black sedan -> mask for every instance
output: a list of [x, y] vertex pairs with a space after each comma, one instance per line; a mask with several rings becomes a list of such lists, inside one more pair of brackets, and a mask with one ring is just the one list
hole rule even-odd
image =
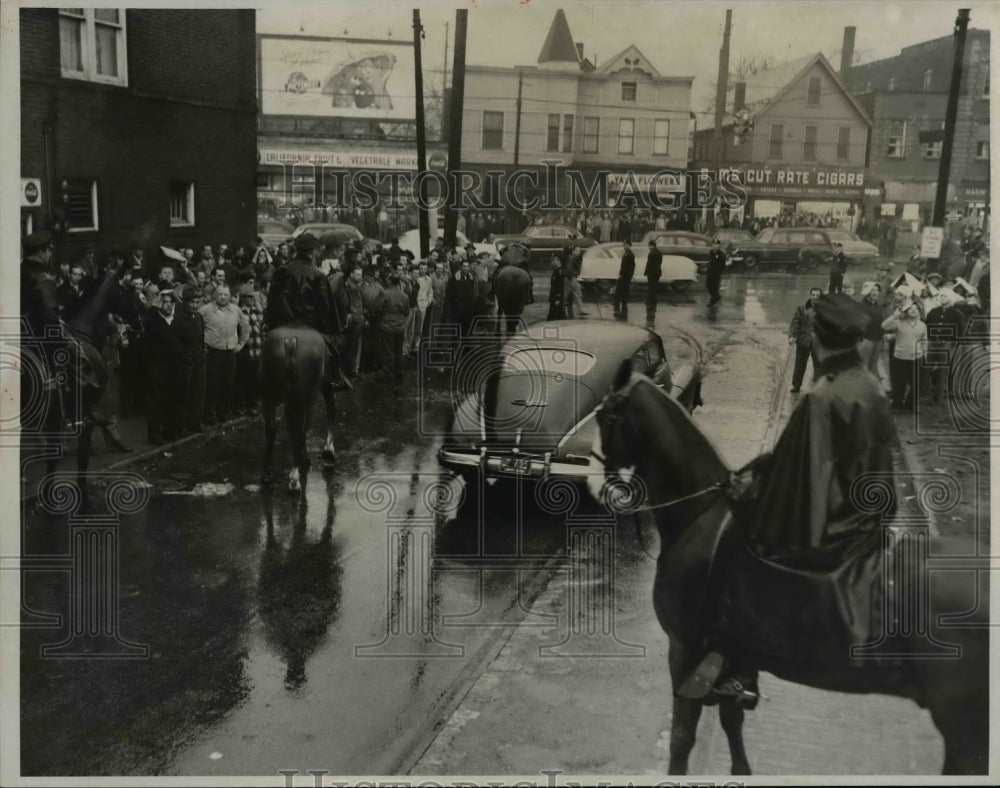
[[[439, 452], [439, 463], [464, 477], [466, 484], [478, 487], [479, 473], [490, 479], [519, 478], [538, 481], [553, 476], [585, 483], [589, 472], [589, 453], [596, 428], [594, 410], [608, 390], [622, 361], [631, 357], [635, 371], [645, 374], [691, 409], [700, 403], [700, 374], [689, 365], [672, 375], [659, 334], [643, 328], [611, 321], [579, 320], [552, 324], [536, 323], [510, 338], [500, 349], [479, 391], [468, 396], [455, 407], [452, 424]], [[558, 335], [549, 335], [557, 326]]]
[[494, 235], [488, 240], [500, 247], [504, 247], [514, 242], [522, 244], [530, 250], [532, 260], [541, 260], [549, 258], [554, 254], [559, 254], [567, 246], [586, 248], [598, 243], [592, 238], [584, 236], [575, 228], [563, 225], [533, 225], [528, 227], [519, 235]]
[[707, 236], [693, 232], [670, 230], [654, 230], [646, 233], [639, 242], [644, 250], [648, 247], [649, 241], [655, 240], [657, 247], [666, 255], [677, 255], [689, 258], [697, 264], [699, 273], [705, 273], [712, 246], [711, 239]]

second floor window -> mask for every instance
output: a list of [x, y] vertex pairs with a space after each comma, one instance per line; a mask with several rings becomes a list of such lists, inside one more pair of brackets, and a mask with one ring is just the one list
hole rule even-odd
[[560, 114], [548, 114], [548, 121], [547, 138], [546, 151], [558, 151], [560, 138]]
[[635, 123], [634, 119], [629, 119], [623, 118], [619, 120], [618, 149], [618, 154], [634, 154], [634, 135]]
[[783, 137], [784, 133], [783, 128], [783, 124], [772, 124], [770, 127], [769, 146], [768, 154], [770, 158], [780, 158], [782, 154]]
[[985, 160], [989, 159], [989, 141], [980, 141], [976, 143], [976, 159]]
[[635, 102], [637, 99], [637, 83], [633, 82], [623, 82], [621, 85], [621, 100], [624, 101]]
[[195, 192], [194, 183], [188, 182], [171, 182], [170, 187], [170, 226], [193, 226], [195, 222]]
[[573, 146], [574, 124], [574, 115], [563, 115], [563, 152], [572, 152]]
[[484, 111], [483, 116], [482, 139], [482, 148], [486, 149], [499, 150], [503, 148], [503, 139], [504, 113], [496, 111]]
[[926, 69], [924, 73], [923, 80], [923, 90], [926, 92], [932, 90], [933, 70], [931, 69]]
[[903, 158], [905, 154], [906, 120], [891, 121], [889, 130], [886, 154], [888, 158]]
[[89, 178], [68, 178], [62, 182], [63, 191], [69, 196], [65, 208], [65, 218], [68, 232], [77, 232], [94, 231], [99, 230], [97, 180]]
[[61, 72], [63, 77], [127, 86], [125, 30], [125, 10], [120, 9], [63, 8], [59, 12], [60, 52]]
[[803, 158], [806, 160], [816, 160], [817, 138], [818, 127], [814, 126], [805, 126], [805, 136], [803, 148]]
[[809, 77], [808, 88], [807, 105], [812, 106], [820, 106], [821, 89], [821, 81], [820, 77]]
[[837, 160], [849, 159], [850, 140], [851, 132], [851, 127], [838, 127], [838, 138], [836, 156]]
[[887, 90], [891, 92], [894, 91], [895, 87], [895, 79], [894, 77], [890, 77], [888, 81], [887, 88]]
[[654, 120], [654, 125], [652, 151], [652, 155], [668, 155], [669, 151], [670, 120]]
[[589, 153], [594, 154], [599, 152], [599, 117], [585, 117], [583, 131], [583, 153]]

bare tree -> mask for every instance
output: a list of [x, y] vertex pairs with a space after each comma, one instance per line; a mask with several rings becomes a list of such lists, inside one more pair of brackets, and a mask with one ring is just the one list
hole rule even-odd
[[[749, 78], [772, 68], [776, 65], [774, 57], [769, 54], [759, 54], [755, 55], [743, 55], [735, 63], [731, 63], [727, 84], [726, 108], [731, 107], [731, 97], [734, 92], [736, 83], [745, 81]], [[718, 84], [714, 80], [711, 84], [711, 94], [712, 98], [705, 107], [705, 112], [710, 115], [715, 111], [715, 96]]]

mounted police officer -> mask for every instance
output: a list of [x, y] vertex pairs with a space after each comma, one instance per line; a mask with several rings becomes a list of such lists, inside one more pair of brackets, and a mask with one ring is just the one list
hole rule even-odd
[[298, 236], [294, 241], [295, 256], [286, 266], [276, 271], [268, 294], [268, 302], [264, 317], [267, 328], [272, 329], [289, 324], [299, 324], [313, 328], [322, 335], [328, 351], [327, 383], [332, 385], [335, 380], [342, 383], [340, 343], [338, 337], [343, 328], [328, 278], [315, 266], [314, 256], [318, 243], [312, 233], [306, 232]]
[[831, 661], [839, 665], [852, 644], [867, 642], [875, 612], [871, 609], [874, 585], [881, 573], [882, 517], [896, 510], [874, 514], [860, 509], [851, 485], [864, 474], [891, 474], [894, 425], [888, 400], [877, 378], [864, 365], [856, 347], [868, 329], [870, 317], [852, 298], [843, 294], [827, 294], [815, 299], [813, 333], [817, 365], [815, 386], [800, 399], [772, 452], [761, 456], [735, 477], [731, 498], [744, 548], [722, 560], [718, 574], [718, 628], [710, 640], [714, 650], [676, 691], [683, 697], [706, 698], [713, 694], [750, 706], [756, 704], [756, 674], [741, 665], [743, 652], [820, 665]]

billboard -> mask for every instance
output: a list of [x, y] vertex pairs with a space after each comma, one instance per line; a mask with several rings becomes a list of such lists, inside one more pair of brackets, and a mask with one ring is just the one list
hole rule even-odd
[[413, 46], [411, 42], [280, 36], [259, 36], [259, 84], [261, 95], [260, 107], [263, 114], [386, 120], [411, 120], [415, 118]]

